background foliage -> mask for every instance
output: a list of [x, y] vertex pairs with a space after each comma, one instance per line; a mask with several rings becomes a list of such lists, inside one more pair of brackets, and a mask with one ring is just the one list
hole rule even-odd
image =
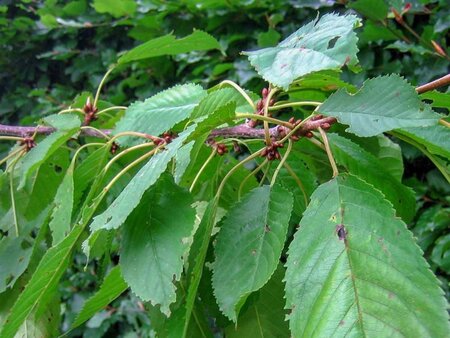
[[[346, 13], [351, 10], [363, 19], [364, 25], [358, 31], [358, 56], [362, 67], [358, 73], [344, 72], [341, 78], [358, 87], [368, 78], [391, 73], [400, 74], [413, 84], [419, 85], [449, 72], [448, 52], [450, 21], [450, 4], [444, 0], [414, 0], [407, 3], [401, 0], [371, 0], [345, 1], [321, 0], [287, 1], [222, 1], [218, 0], [202, 1], [109, 1], [103, 0], [31, 1], [5, 1], [0, 7], [0, 81], [1, 85], [0, 122], [12, 124], [30, 124], [41, 118], [71, 105], [83, 105], [88, 94], [94, 92], [107, 68], [117, 61], [117, 56], [143, 42], [172, 32], [177, 37], [185, 37], [198, 28], [214, 36], [220, 42], [220, 49], [186, 53], [173, 56], [160, 56], [120, 66], [111, 76], [103, 91], [103, 104], [127, 105], [137, 100], [143, 100], [175, 84], [193, 82], [208, 88], [225, 79], [230, 79], [255, 92], [259, 92], [264, 84], [242, 52], [273, 46], [315, 16], [331, 12]], [[409, 224], [434, 272], [443, 282], [443, 287], [448, 294], [450, 271], [450, 187], [432, 163], [415, 148], [396, 139], [401, 146], [405, 168], [404, 183], [416, 192], [415, 208], [417, 212]], [[128, 291], [111, 303], [110, 307], [98, 313], [84, 325], [70, 332], [69, 336], [96, 337], [114, 332], [127, 337], [152, 335], [152, 327], [143, 304]], [[67, 331], [84, 303], [100, 283], [110, 261], [90, 261], [86, 268], [86, 256], [78, 253], [74, 258], [75, 263], [65, 274], [59, 292], [63, 300], [62, 311], [53, 308], [54, 316], [61, 316], [61, 329]], [[48, 162], [49, 169], [40, 173], [50, 185], [32, 187], [37, 191], [44, 188], [52, 197], [62, 179], [52, 168], [56, 166], [65, 171], [69, 161], [62, 152], [56, 152]], [[446, 114], [450, 105], [450, 94], [444, 91], [425, 94], [436, 110]], [[36, 216], [50, 201], [31, 200], [26, 214]], [[112, 119], [97, 121], [97, 126], [108, 128], [116, 121]], [[365, 143], [366, 150], [385, 151], [377, 144]], [[117, 239], [105, 237], [104, 241], [112, 241], [112, 251], [117, 251]], [[0, 311], [5, 311], [9, 305], [0, 301]], [[336, 147], [345, 147], [344, 141], [336, 139]], [[396, 20], [393, 8], [404, 16]], [[30, 250], [28, 258], [32, 264], [35, 253]], [[137, 235], [129, 232], [122, 240]], [[227, 320], [217, 314], [218, 322]], [[362, 141], [355, 137], [355, 142], [362, 145]], [[349, 166], [348, 159], [341, 158]], [[269, 283], [281, 282], [275, 279]]]

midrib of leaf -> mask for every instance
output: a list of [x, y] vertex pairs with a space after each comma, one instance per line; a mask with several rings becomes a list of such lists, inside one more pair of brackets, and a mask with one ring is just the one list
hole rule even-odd
[[[357, 308], [359, 321], [360, 323], [361, 331], [364, 337], [366, 337], [366, 335], [364, 329], [362, 317], [363, 312], [360, 305], [359, 296], [356, 284], [355, 279], [356, 278], [353, 272], [353, 266], [350, 258], [349, 251], [350, 250], [349, 245], [347, 238], [344, 238], [344, 243], [346, 256], [350, 270], [351, 276], [352, 285], [354, 290], [355, 297], [355, 301]], [[344, 218], [345, 214], [345, 210], [343, 202], [341, 197], [342, 195], [340, 190], [340, 186], [338, 184], [339, 202], [341, 214], [341, 224], [345, 225]]]
[[[333, 266], [323, 286], [323, 291], [327, 291], [326, 286], [330, 284], [328, 282], [332, 281], [332, 277], [334, 277], [333, 272], [336, 271], [337, 266], [336, 268], [337, 262], [338, 262], [340, 257], [344, 254], [345, 250], [343, 250], [336, 259], [333, 264]], [[310, 313], [309, 316], [310, 317], [314, 310], [317, 304], [319, 299], [321, 299], [323, 292], [321, 291], [316, 298], [314, 304]], [[310, 334], [308, 334], [307, 338], [313, 335], [318, 326], [320, 325], [321, 321], [319, 321], [314, 328]], [[338, 290], [342, 284], [347, 279], [343, 279], [337, 286], [334, 291]], [[307, 332], [307, 326], [302, 336], [303, 337], [305, 337], [305, 333]], [[333, 299], [331, 298], [330, 297], [327, 303], [328, 305], [331, 300]], [[323, 250], [322, 249], [320, 258], [325, 250]], [[348, 308], [350, 309], [353, 307], [354, 303]], [[330, 240], [328, 242], [332, 240], [330, 238]], [[322, 314], [323, 316], [323, 311]]]
[[260, 332], [261, 337], [265, 337], [264, 336], [261, 323], [258, 311], [258, 309], [255, 305], [254, 308], [256, 316], [258, 323], [258, 328]]
[[[258, 268], [260, 265], [261, 259], [263, 255], [259, 253], [258, 257], [257, 264], [255, 264], [252, 275], [252, 286], [256, 285], [255, 284], [255, 280]], [[262, 253], [262, 249], [266, 235], [267, 234], [264, 227], [260, 230], [262, 230], [262, 236], [258, 236], [259, 244], [258, 251], [256, 252], [261, 253]], [[270, 189], [269, 191], [269, 198], [265, 206], [264, 213], [264, 224], [267, 225], [268, 223], [269, 206], [270, 202]]]
[[[152, 231], [150, 231], [151, 229], [146, 229], [148, 230], [151, 241], [151, 247], [153, 254], [154, 259], [155, 257], [157, 268], [158, 266], [158, 276], [161, 284], [164, 284], [165, 282], [162, 277], [163, 275], [164, 270], [162, 269], [161, 264], [160, 265], [161, 260], [155, 249], [156, 249], [156, 247], [154, 237]], [[164, 289], [164, 296], [167, 297], [167, 294]], [[152, 221], [153, 217], [152, 216], [149, 220], [149, 223]], [[151, 224], [150, 224], [149, 224], [149, 228], [151, 227]]]

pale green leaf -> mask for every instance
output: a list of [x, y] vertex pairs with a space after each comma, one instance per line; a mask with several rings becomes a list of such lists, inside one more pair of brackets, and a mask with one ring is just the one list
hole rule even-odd
[[215, 295], [220, 308], [224, 314], [235, 322], [242, 306], [249, 295], [264, 286], [277, 267], [286, 236], [293, 205], [293, 198], [289, 191], [278, 185], [254, 188], [230, 209], [221, 227], [217, 240], [215, 251], [216, 258], [213, 269], [213, 277], [212, 281]]
[[374, 136], [390, 130], [407, 127], [418, 127], [435, 125], [440, 116], [436, 113], [432, 111], [430, 107], [422, 102], [415, 90], [408, 82], [401, 77], [395, 74], [393, 75], [383, 76], [367, 80], [359, 92], [353, 95], [348, 93], [343, 89], [339, 90], [328, 98], [318, 109], [322, 114], [336, 117], [340, 123], [349, 125], [348, 131], [362, 137]]
[[71, 220], [74, 198], [73, 167], [69, 167], [62, 182], [59, 187], [53, 202], [54, 206], [49, 227], [52, 233], [53, 240], [53, 244], [59, 243], [70, 232]]
[[285, 320], [285, 312], [283, 309], [285, 304], [284, 297], [284, 286], [282, 281], [285, 271], [280, 264], [276, 271], [266, 285], [255, 295], [254, 299], [248, 299], [252, 302], [241, 316], [239, 316], [237, 325], [233, 324], [226, 328], [226, 338], [240, 338], [244, 337], [265, 338], [274, 338], [289, 337], [290, 335], [288, 324]]
[[194, 202], [188, 191], [176, 185], [170, 176], [166, 175], [160, 178], [156, 184], [143, 196], [139, 204], [130, 215], [124, 224], [120, 261], [124, 278], [134, 293], [144, 301], [149, 301], [154, 305], [160, 304], [162, 312], [169, 316], [170, 312], [169, 305], [176, 300], [176, 290], [173, 281], [179, 280], [183, 267], [183, 256], [188, 249], [188, 240], [193, 230], [196, 212], [190, 205]]
[[372, 185], [383, 193], [386, 199], [392, 203], [396, 211], [398, 216], [402, 218], [405, 222], [410, 222], [413, 218], [415, 214], [416, 201], [414, 191], [410, 188], [402, 184], [398, 179], [391, 175], [389, 171], [385, 169], [383, 161], [376, 158], [371, 154], [356, 144], [349, 140], [336, 134], [328, 134], [328, 136], [333, 154], [337, 163], [345, 167], [351, 173], [363, 179], [368, 183]]
[[[150, 135], [157, 136], [169, 130], [176, 124], [188, 118], [192, 111], [207, 94], [199, 85], [191, 84], [185, 84], [172, 87], [149, 98], [144, 101], [131, 104], [126, 111], [124, 116], [117, 124], [113, 134], [128, 131], [132, 131], [145, 133]], [[123, 137], [118, 141], [123, 145], [131, 145], [131, 137]]]
[[385, 200], [381, 193], [363, 181], [351, 175], [341, 175], [319, 187], [313, 195], [288, 252], [286, 279], [286, 307], [291, 310], [289, 317], [291, 333], [293, 337], [436, 337], [446, 337], [450, 331], [445, 300], [437, 279], [430, 270], [411, 234], [401, 220], [395, 217], [391, 204]]
[[353, 30], [355, 26], [359, 24], [359, 19], [353, 15], [340, 16], [336, 14], [328, 14], [305, 25], [280, 43], [277, 47], [273, 47], [251, 52], [245, 52], [251, 64], [262, 77], [274, 85], [287, 89], [292, 82], [299, 77], [309, 73], [327, 69], [338, 69], [346, 65], [355, 65], [357, 61], [357, 36]]
[[137, 3], [133, 0], [122, 0], [118, 1], [104, 0], [94, 0], [93, 5], [94, 9], [99, 13], [107, 13], [111, 15], [116, 18], [131, 15], [135, 13], [137, 8]]
[[128, 287], [121, 274], [121, 270], [119, 266], [115, 266], [109, 273], [105, 278], [99, 290], [91, 297], [84, 304], [82, 309], [76, 318], [71, 327], [72, 329], [79, 326], [89, 319], [96, 313], [104, 308], [123, 293]]
[[152, 186], [166, 169], [169, 162], [172, 160], [183, 143], [193, 130], [193, 126], [190, 126], [161, 151], [152, 157], [138, 172], [126, 186], [120, 194], [103, 213], [95, 217], [90, 227], [93, 232], [102, 229], [115, 229], [121, 226], [125, 221], [129, 215], [138, 204], [145, 191]]
[[37, 146], [31, 149], [24, 157], [20, 169], [22, 179], [21, 180], [18, 188], [20, 189], [24, 187], [27, 178], [47, 159], [61, 146], [78, 131], [81, 124], [81, 122], [78, 117], [74, 115], [65, 114], [63, 115], [50, 116], [43, 120], [49, 124], [59, 129], [37, 143]]
[[83, 226], [76, 226], [66, 238], [61, 242], [47, 251], [38, 266], [31, 279], [13, 306], [0, 332], [0, 337], [5, 338], [12, 338], [25, 320], [37, 307], [42, 308], [51, 301], [58, 284], [59, 280], [69, 264], [69, 259], [73, 248], [77, 242], [83, 230]]
[[214, 49], [221, 49], [219, 42], [209, 34], [199, 30], [194, 30], [193, 33], [185, 37], [178, 39], [174, 36], [170, 34], [150, 40], [134, 48], [119, 58], [118, 62], [121, 64], [133, 61], [154, 57], [165, 55], [173, 55], [195, 51], [202, 51]]
[[0, 241], [0, 293], [5, 291], [7, 288], [12, 287], [25, 270], [27, 268], [32, 252], [33, 247], [31, 243], [31, 238], [27, 238], [23, 236], [16, 237], [16, 236], [11, 235], [3, 237]]

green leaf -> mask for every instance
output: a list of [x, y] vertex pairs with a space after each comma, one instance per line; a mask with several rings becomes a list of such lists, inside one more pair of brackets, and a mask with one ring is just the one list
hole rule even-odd
[[120, 261], [124, 278], [134, 293], [144, 301], [149, 301], [154, 305], [160, 304], [162, 312], [169, 316], [170, 312], [169, 305], [176, 300], [175, 286], [172, 281], [179, 281], [183, 267], [183, 256], [189, 248], [187, 240], [192, 233], [196, 214], [191, 205], [193, 201], [188, 191], [176, 185], [170, 176], [163, 176], [158, 181], [142, 198], [139, 205], [127, 219], [123, 228], [123, 238]]
[[408, 127], [418, 127], [436, 125], [440, 115], [432, 111], [430, 107], [422, 102], [419, 97], [414, 88], [401, 77], [395, 74], [393, 75], [383, 76], [367, 80], [359, 92], [353, 95], [348, 93], [342, 89], [330, 96], [318, 109], [322, 114], [338, 118], [339, 122], [349, 125], [347, 131], [363, 137], [372, 136], [388, 131], [399, 128]]
[[[136, 102], [130, 105], [126, 111], [124, 116], [118, 123], [114, 131], [114, 134], [127, 131], [132, 131], [145, 133], [150, 135], [157, 136], [169, 130], [176, 124], [188, 118], [192, 111], [207, 94], [201, 86], [193, 84], [187, 84], [172, 87], [149, 98], [142, 102]], [[122, 145], [130, 145], [131, 141], [129, 137], [119, 139]]]
[[90, 227], [93, 232], [102, 229], [116, 229], [122, 225], [133, 210], [139, 203], [146, 190], [152, 186], [166, 169], [168, 164], [176, 154], [183, 143], [193, 130], [193, 125], [182, 133], [169, 144], [163, 150], [152, 157], [138, 172], [123, 190], [120, 194], [103, 213], [95, 217]]
[[450, 128], [443, 126], [439, 124], [434, 124], [436, 125], [426, 127], [404, 128], [395, 130], [394, 135], [397, 134], [403, 135], [426, 147], [429, 152], [433, 154], [443, 156], [450, 160]]
[[241, 103], [242, 97], [236, 90], [229, 88], [223, 88], [214, 91], [205, 96], [200, 102], [193, 110], [190, 117], [191, 121], [201, 121], [221, 107], [224, 106], [232, 101]]
[[450, 93], [443, 93], [436, 90], [431, 91], [427, 92], [420, 94], [420, 98], [423, 100], [431, 100], [430, 104], [432, 107], [443, 108], [450, 110]]
[[340, 16], [335, 14], [328, 14], [307, 24], [292, 34], [275, 47], [267, 48], [257, 51], [243, 53], [248, 56], [251, 64], [264, 79], [277, 86], [287, 89], [293, 81], [301, 76], [309, 73], [327, 69], [339, 69], [346, 64], [354, 66], [357, 62], [357, 37], [353, 29], [359, 23], [359, 19], [353, 15]]
[[85, 191], [92, 183], [96, 177], [98, 177], [103, 169], [110, 154], [109, 150], [107, 146], [102, 146], [94, 151], [85, 158], [80, 164], [76, 166], [73, 178], [74, 182], [74, 206], [79, 203]]
[[66, 238], [57, 245], [49, 249], [45, 254], [24, 290], [20, 295], [11, 310], [0, 332], [0, 337], [5, 338], [14, 337], [16, 332], [31, 312], [38, 307], [43, 308], [51, 301], [58, 284], [59, 280], [69, 264], [70, 255], [83, 230], [83, 226], [76, 226]]
[[121, 274], [120, 266], [114, 266], [109, 273], [105, 278], [99, 290], [91, 297], [85, 302], [82, 309], [76, 318], [71, 327], [72, 329], [79, 326], [89, 319], [96, 313], [104, 308], [123, 293], [128, 287]]
[[195, 300], [197, 299], [197, 292], [203, 272], [204, 264], [210, 241], [213, 228], [216, 222], [216, 218], [218, 207], [218, 198], [214, 198], [208, 203], [200, 223], [196, 232], [195, 231], [193, 242], [190, 250], [188, 272], [187, 270], [188, 288], [186, 300], [185, 310], [182, 311], [184, 319], [183, 338], [186, 337], [192, 313], [194, 309]]
[[0, 241], [0, 261], [2, 262], [0, 265], [0, 293], [4, 292], [7, 288], [12, 287], [25, 270], [27, 268], [32, 252], [33, 247], [31, 243], [31, 239], [23, 236], [18, 237], [11, 235], [3, 237]]
[[396, 178], [391, 175], [384, 167], [384, 163], [376, 158], [371, 154], [356, 144], [347, 139], [331, 132], [328, 136], [333, 154], [337, 163], [347, 168], [349, 172], [361, 178], [378, 189], [384, 194], [386, 199], [392, 203], [396, 211], [398, 216], [408, 223], [412, 220], [415, 214], [416, 203], [414, 191], [410, 188], [405, 186]]
[[445, 234], [447, 235], [442, 236], [436, 240], [435, 245], [431, 254], [431, 259], [439, 268], [447, 273], [450, 273], [450, 234]]
[[197, 140], [200, 136], [208, 137], [211, 131], [223, 124], [228, 122], [232, 122], [233, 118], [235, 117], [236, 103], [232, 101], [219, 107], [213, 112], [207, 116], [203, 116], [202, 118], [198, 118], [195, 130], [191, 135], [189, 139], [193, 139]]
[[264, 338], [273, 337], [289, 337], [290, 335], [288, 324], [285, 320], [284, 301], [284, 286], [282, 281], [285, 271], [283, 267], [279, 265], [276, 271], [268, 282], [259, 292], [255, 294], [255, 298], [245, 311], [239, 317], [237, 325], [233, 324], [226, 328], [225, 333], [227, 338], [256, 337]]
[[225, 315], [236, 322], [238, 313], [249, 295], [264, 286], [277, 267], [285, 241], [293, 205], [293, 198], [289, 191], [278, 185], [255, 188], [240, 201], [234, 205], [228, 213], [219, 233], [215, 249], [216, 258], [213, 269], [213, 277], [212, 281], [215, 295], [220, 308]]
[[[316, 178], [307, 164], [302, 157], [302, 147], [294, 145], [293, 151], [290, 153], [286, 162], [295, 175], [293, 177], [288, 170], [283, 167], [280, 171], [277, 177], [277, 182], [291, 192], [294, 198], [294, 206], [293, 210], [296, 215], [301, 216], [306, 208], [308, 203], [308, 199], [317, 187]], [[269, 177], [272, 177], [276, 167], [272, 165], [269, 169]]]
[[52, 233], [53, 240], [53, 244], [56, 244], [65, 238], [70, 231], [72, 211], [73, 207], [74, 194], [73, 167], [71, 166], [67, 171], [63, 180], [58, 189], [53, 202], [54, 208], [52, 214], [52, 219], [49, 224], [49, 227]]
[[387, 5], [384, 0], [358, 0], [349, 4], [350, 8], [354, 9], [365, 16], [375, 21], [382, 20], [386, 18], [389, 9]]
[[366, 183], [351, 175], [341, 175], [319, 187], [313, 195], [311, 201], [289, 248], [286, 277], [286, 292], [287, 308], [292, 311], [289, 317], [291, 333], [295, 337], [305, 336], [334, 337], [354, 336], [359, 337], [387, 337], [392, 336], [415, 337], [445, 337], [450, 330], [445, 300], [436, 278], [431, 271], [413, 237], [401, 220], [395, 217], [391, 204], [384, 199], [381, 193]]
[[219, 42], [209, 34], [199, 30], [194, 30], [194, 32], [186, 37], [178, 39], [174, 36], [170, 34], [150, 40], [141, 45], [140, 45], [129, 51], [118, 59], [118, 63], [122, 64], [133, 61], [154, 57], [165, 55], [175, 55], [183, 53], [187, 53], [193, 51], [202, 51], [214, 49], [221, 49]]
[[42, 141], [38, 142], [37, 146], [30, 150], [25, 156], [21, 165], [21, 180], [18, 189], [20, 189], [24, 187], [26, 180], [33, 172], [61, 146], [78, 131], [81, 123], [78, 117], [74, 115], [64, 114], [62, 115], [50, 116], [44, 119], [47, 123], [59, 129], [43, 139]]
[[116, 18], [118, 18], [122, 16], [126, 16], [131, 15], [135, 13], [137, 8], [137, 3], [133, 0], [109, 1], [111, 0], [94, 0], [93, 5], [94, 9], [99, 13], [107, 13], [111, 15]]

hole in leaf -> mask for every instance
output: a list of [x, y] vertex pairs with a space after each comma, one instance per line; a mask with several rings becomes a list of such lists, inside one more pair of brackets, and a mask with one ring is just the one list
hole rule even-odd
[[59, 165], [54, 165], [54, 169], [57, 174], [58, 172], [58, 174], [62, 172], [62, 167], [58, 166]]
[[329, 40], [327, 48], [328, 49], [334, 48], [334, 47], [336, 43], [340, 37], [341, 36], [337, 36], [333, 38], [334, 39]]

